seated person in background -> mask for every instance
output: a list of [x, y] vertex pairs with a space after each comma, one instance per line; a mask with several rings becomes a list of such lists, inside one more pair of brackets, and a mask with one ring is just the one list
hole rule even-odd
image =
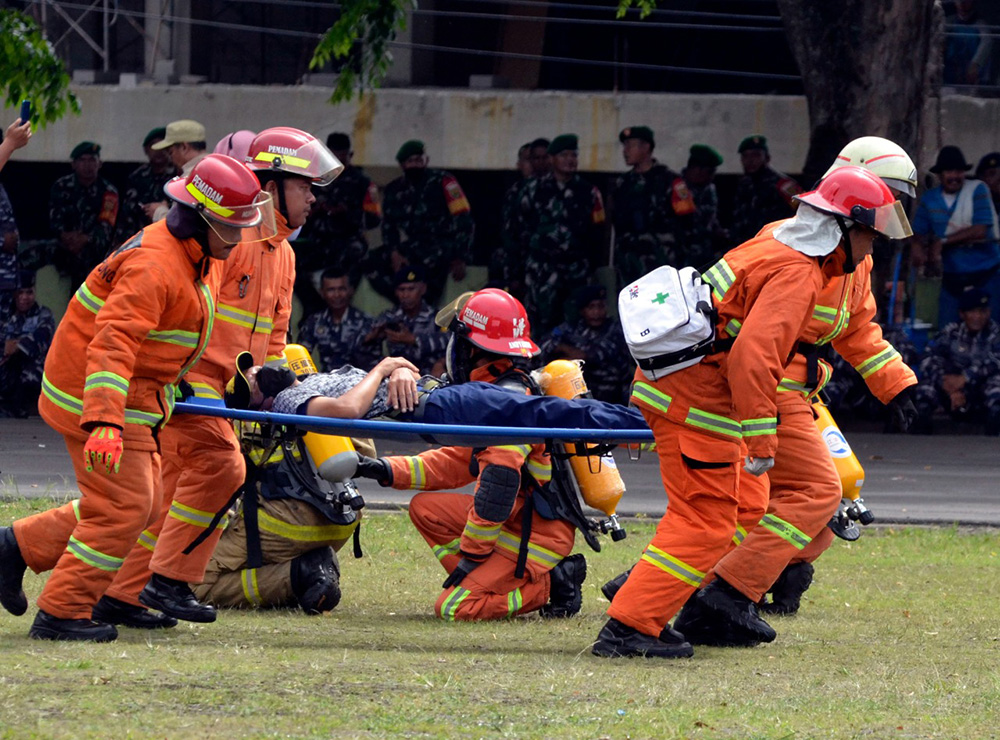
[[325, 310], [311, 315], [305, 319], [300, 329], [298, 340], [311, 354], [321, 371], [331, 371], [347, 364], [367, 370], [375, 366], [381, 354], [381, 346], [377, 340], [366, 341], [374, 326], [374, 319], [350, 305], [355, 290], [346, 271], [340, 268], [331, 268], [324, 271], [321, 278], [321, 294], [327, 306]]
[[567, 322], [557, 326], [541, 346], [543, 365], [555, 359], [582, 360], [584, 377], [593, 398], [612, 403], [624, 403], [634, 374], [634, 365], [625, 343], [620, 323], [607, 316], [607, 291], [602, 285], [587, 285], [577, 292], [577, 304], [580, 308], [580, 318], [574, 323]]
[[435, 311], [424, 299], [427, 289], [425, 269], [418, 265], [403, 266], [394, 276], [393, 281], [398, 306], [382, 313], [376, 320], [375, 325], [365, 338], [365, 344], [386, 342], [385, 355], [403, 357], [409, 360], [424, 374], [440, 375], [443, 371], [444, 356], [448, 338], [434, 323]]
[[932, 415], [941, 406], [957, 419], [985, 421], [985, 434], [992, 436], [1000, 435], [1000, 326], [991, 316], [989, 293], [973, 287], [959, 297], [960, 322], [947, 325], [932, 342], [927, 356], [920, 365], [919, 372], [920, 379], [914, 399], [920, 415], [915, 425], [917, 432], [932, 433]]
[[55, 323], [51, 310], [36, 303], [34, 273], [25, 271], [20, 274], [19, 288], [15, 291], [11, 315], [0, 324], [0, 338], [3, 342], [2, 356], [0, 360], [0, 416], [11, 416], [24, 418], [36, 408], [40, 392], [45, 359], [55, 331]]

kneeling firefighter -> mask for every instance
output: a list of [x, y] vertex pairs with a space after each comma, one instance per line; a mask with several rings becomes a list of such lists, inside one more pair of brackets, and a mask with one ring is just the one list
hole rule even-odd
[[[581, 586], [587, 571], [583, 554], [570, 555], [575, 541], [575, 528], [591, 529], [554, 474], [553, 462], [544, 444], [501, 444], [482, 448], [448, 447], [413, 455], [359, 460], [358, 474], [398, 489], [423, 489], [410, 501], [409, 516], [448, 573], [434, 609], [445, 620], [480, 620], [499, 619], [536, 611], [549, 618], [570, 617], [579, 612], [582, 602]], [[539, 349], [530, 337], [530, 327], [524, 307], [514, 298], [500, 290], [486, 289], [461, 296], [437, 315], [437, 324], [451, 331], [447, 356], [448, 374], [452, 383], [475, 381], [494, 383], [515, 393], [539, 394], [538, 387], [527, 374], [514, 367], [512, 358], [537, 356]], [[430, 492], [463, 486], [476, 480], [474, 495]]]
[[[193, 587], [196, 598], [217, 607], [244, 608], [300, 607], [308, 614], [318, 614], [335, 609], [341, 598], [338, 552], [354, 536], [356, 558], [361, 556], [358, 535], [364, 501], [350, 477], [356, 460], [355, 443], [349, 438], [309, 433], [300, 436], [295, 429], [245, 422], [236, 426], [247, 464], [248, 477], [237, 495], [237, 510], [223, 533], [207, 567], [203, 582]], [[227, 396], [236, 407], [247, 407], [237, 399], [242, 393], [248, 401], [250, 393], [243, 374], [255, 363], [251, 354], [243, 352], [237, 359], [237, 372], [227, 387]], [[303, 375], [317, 372], [306, 350], [300, 345], [287, 345], [284, 352], [292, 371]], [[375, 452], [371, 440], [356, 440], [362, 450]], [[274, 372], [288, 372], [288, 368], [274, 368]], [[344, 468], [344, 457], [349, 457], [350, 465]]]

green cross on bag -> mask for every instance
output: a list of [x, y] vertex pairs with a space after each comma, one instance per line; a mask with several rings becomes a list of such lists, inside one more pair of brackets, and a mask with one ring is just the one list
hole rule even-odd
[[656, 298], [652, 299], [651, 302], [657, 304], [663, 305], [666, 301], [666, 300], [671, 295], [668, 293], [658, 293]]

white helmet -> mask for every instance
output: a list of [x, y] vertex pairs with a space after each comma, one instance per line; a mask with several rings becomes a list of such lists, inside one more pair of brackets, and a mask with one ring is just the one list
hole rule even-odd
[[890, 140], [875, 136], [866, 136], [855, 139], [847, 144], [838, 155], [830, 169], [824, 174], [824, 178], [839, 167], [850, 165], [860, 166], [879, 176], [888, 186], [913, 197], [915, 193], [917, 172], [914, 163], [902, 148]]

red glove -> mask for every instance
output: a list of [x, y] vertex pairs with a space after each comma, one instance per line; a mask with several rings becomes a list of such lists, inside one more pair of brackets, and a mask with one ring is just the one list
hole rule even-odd
[[84, 447], [84, 460], [87, 472], [93, 472], [94, 464], [105, 465], [107, 474], [118, 473], [120, 466], [120, 460], [123, 450], [122, 430], [114, 426], [97, 426], [92, 431], [89, 438]]

